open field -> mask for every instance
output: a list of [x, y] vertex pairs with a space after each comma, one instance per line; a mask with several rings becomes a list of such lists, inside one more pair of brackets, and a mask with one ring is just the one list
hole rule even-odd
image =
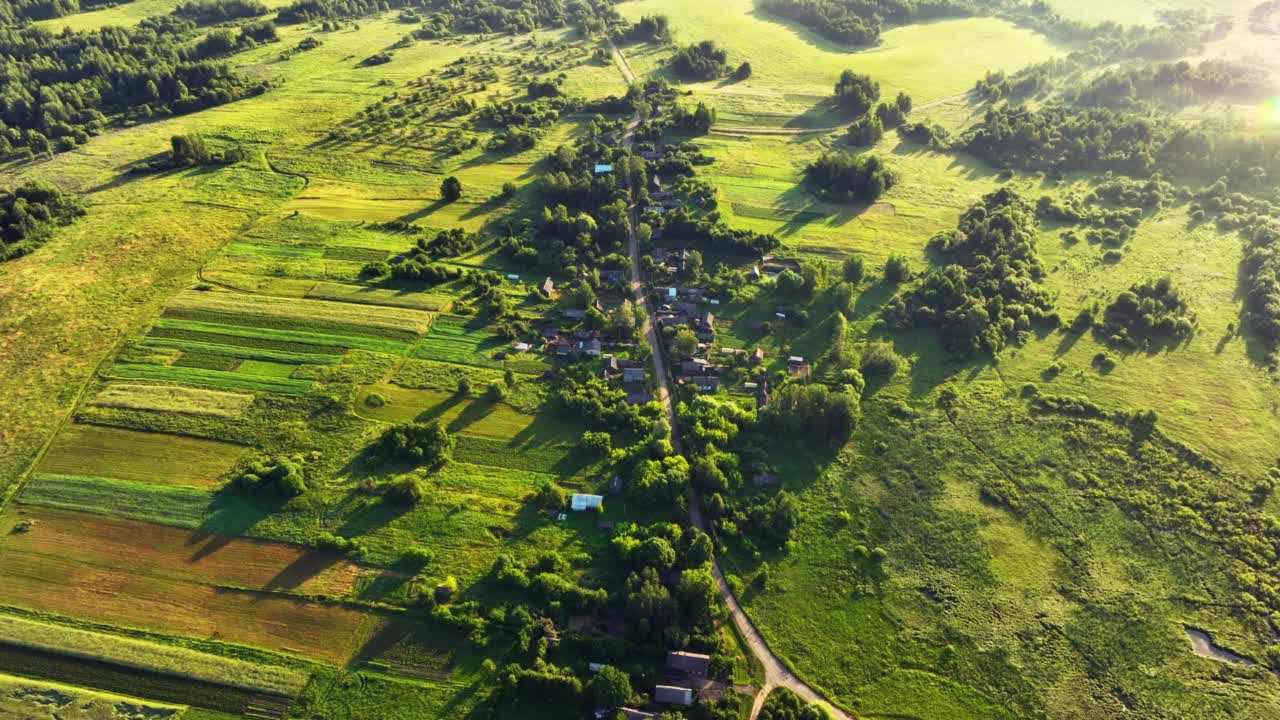
[[91, 620], [242, 643], [339, 663], [347, 661], [378, 623], [376, 616], [340, 605], [308, 602], [265, 591], [347, 592], [355, 581], [355, 570], [336, 557], [287, 546], [267, 544], [101, 517], [24, 507], [20, 516], [10, 516], [4, 524], [9, 529], [20, 519], [36, 519], [37, 525], [29, 533], [5, 533], [0, 561], [0, 602]]
[[255, 691], [286, 696], [296, 696], [306, 685], [307, 677], [305, 673], [289, 669], [209, 654], [174, 646], [32, 620], [12, 615], [0, 614], [0, 625], [4, 630], [5, 643], [161, 674], [173, 675]]
[[185, 292], [174, 297], [166, 307], [165, 317], [208, 322], [212, 319], [226, 318], [230, 322], [256, 327], [304, 331], [335, 332], [392, 339], [411, 339], [424, 332], [430, 327], [433, 315], [409, 309], [368, 306], [303, 299], [291, 299], [217, 292]]
[[692, 84], [695, 95], [717, 106], [720, 124], [727, 127], [832, 127], [847, 122], [826, 102], [840, 73], [847, 68], [870, 75], [881, 84], [882, 94], [891, 98], [904, 91], [919, 105], [965, 93], [989, 70], [1014, 70], [1063, 52], [1040, 35], [1002, 21], [990, 19], [946, 20], [887, 29], [879, 46], [858, 51], [840, 47], [799, 26], [761, 12], [751, 0], [728, 0], [716, 4], [682, 2], [678, 0], [644, 0], [621, 4], [618, 11], [633, 19], [658, 13], [669, 16], [678, 45], [711, 39], [728, 51], [731, 66], [749, 59], [753, 70], [751, 78], [741, 82], [723, 81]]
[[243, 446], [203, 439], [140, 432], [82, 424], [70, 424], [60, 432], [39, 466], [39, 472], [58, 474], [100, 476], [157, 483], [206, 487], [216, 485], [246, 451]]
[[[429, 390], [417, 390], [391, 385], [382, 385], [364, 389], [356, 398], [356, 413], [364, 417], [384, 422], [403, 423], [417, 421], [440, 420], [451, 432], [509, 441], [513, 446], [540, 445], [559, 443], [575, 444], [580, 433], [550, 413], [539, 416], [519, 412], [508, 405], [483, 399], [460, 398], [456, 392], [451, 393]], [[374, 394], [381, 396], [386, 403], [375, 407], [368, 399]]]

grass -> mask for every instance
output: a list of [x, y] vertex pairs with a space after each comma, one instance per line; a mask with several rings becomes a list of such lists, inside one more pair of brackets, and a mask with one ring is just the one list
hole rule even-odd
[[[438, 420], [445, 424], [450, 432], [510, 441], [513, 445], [567, 443], [575, 443], [581, 433], [551, 414], [535, 415], [522, 413], [503, 403], [480, 399], [461, 398], [457, 394], [430, 390], [414, 390], [391, 385], [381, 385], [362, 390], [355, 400], [356, 412], [361, 416], [384, 422], [398, 423]], [[386, 404], [375, 407], [368, 402], [371, 395], [380, 395]]]
[[[59, 511], [22, 509], [22, 519], [37, 519], [38, 525], [29, 533], [5, 534], [0, 559], [0, 602], [94, 621], [223, 640], [340, 663], [351, 658], [380, 622], [377, 616], [344, 605], [308, 602], [267, 590], [339, 590], [355, 581], [337, 558], [325, 560], [310, 551], [152, 525]], [[333, 581], [320, 574], [313, 581], [306, 576], [318, 569], [332, 569]], [[4, 524], [10, 529], [18, 518], [10, 514]]]
[[446, 315], [437, 318], [426, 338], [415, 350], [413, 354], [417, 358], [485, 367], [501, 367], [502, 363], [492, 357], [500, 349], [509, 349], [510, 342], [498, 336], [486, 328], [478, 327], [476, 321], [463, 317]]
[[67, 425], [56, 438], [39, 466], [41, 473], [76, 475], [101, 476], [161, 484], [208, 487], [218, 484], [247, 450], [244, 446], [212, 440], [155, 433], [148, 433], [76, 423]]
[[115, 364], [107, 372], [107, 376], [115, 379], [156, 381], [166, 383], [179, 383], [224, 390], [235, 390], [255, 392], [268, 392], [288, 395], [305, 393], [311, 386], [311, 382], [244, 374], [228, 370], [210, 370], [198, 367], [172, 367], [138, 364]]
[[629, 20], [660, 13], [669, 17], [677, 45], [710, 38], [727, 50], [732, 67], [747, 59], [753, 67], [752, 78], [741, 82], [717, 81], [690, 85], [696, 96], [717, 106], [720, 124], [726, 127], [831, 127], [845, 120], [826, 103], [841, 72], [847, 68], [870, 75], [881, 83], [882, 95], [893, 97], [902, 91], [912, 96], [917, 106], [967, 92], [987, 70], [1014, 70], [1061, 52], [1041, 35], [998, 20], [983, 18], [940, 21], [887, 29], [879, 46], [856, 51], [832, 43], [803, 28], [757, 10], [752, 0], [730, 0], [714, 4], [694, 4], [672, 0], [644, 0], [623, 5], [618, 10]]
[[[374, 352], [399, 353], [408, 349], [409, 343], [400, 341], [349, 335], [231, 325], [196, 321], [160, 318], [155, 323], [150, 335], [154, 337], [162, 337], [229, 346], [313, 355], [338, 355], [349, 349], [360, 349]], [[324, 360], [317, 360], [315, 364], [323, 364]]]
[[207, 318], [235, 318], [230, 322], [251, 326], [306, 331], [334, 332], [392, 339], [411, 339], [426, 331], [431, 324], [432, 314], [409, 309], [362, 305], [222, 292], [185, 292], [172, 299], [166, 309], [165, 316], [208, 322]]
[[204, 390], [174, 386], [121, 383], [110, 383], [97, 393], [87, 404], [98, 406], [234, 418], [243, 414], [253, 400], [252, 395]]
[[243, 368], [247, 362], [251, 368], [253, 362], [265, 362], [271, 364], [286, 364], [292, 366], [303, 364], [323, 365], [336, 363], [340, 360], [335, 354], [295, 353], [277, 350], [246, 348], [240, 345], [225, 345], [189, 340], [159, 337], [155, 338], [149, 337], [143, 341], [142, 346], [150, 348], [165, 348], [181, 350], [186, 354], [198, 354], [222, 358], [239, 359], [243, 361], [237, 364], [237, 368]]
[[132, 638], [95, 632], [8, 615], [0, 614], [0, 623], [6, 643], [117, 665], [153, 673], [172, 675], [249, 690], [286, 696], [297, 696], [306, 685], [307, 675], [295, 670], [207, 654], [185, 648], [144, 641]]
[[141, 716], [160, 720], [178, 717], [184, 708], [180, 705], [168, 705], [152, 701], [144, 701], [124, 695], [97, 692], [64, 684], [0, 674], [0, 716], [30, 720], [129, 720]]

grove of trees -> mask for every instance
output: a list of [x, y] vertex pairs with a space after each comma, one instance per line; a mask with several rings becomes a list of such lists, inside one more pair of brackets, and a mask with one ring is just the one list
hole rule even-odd
[[44, 181], [30, 181], [11, 189], [0, 189], [0, 262], [26, 255], [47, 241], [54, 227], [68, 224], [86, 213], [78, 198], [65, 194], [56, 186]]

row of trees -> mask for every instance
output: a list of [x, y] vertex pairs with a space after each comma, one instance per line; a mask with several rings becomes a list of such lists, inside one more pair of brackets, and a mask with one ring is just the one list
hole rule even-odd
[[0, 5], [0, 25], [13, 25], [21, 22], [52, 19], [91, 10], [108, 5], [123, 4], [132, 0], [10, 0]]

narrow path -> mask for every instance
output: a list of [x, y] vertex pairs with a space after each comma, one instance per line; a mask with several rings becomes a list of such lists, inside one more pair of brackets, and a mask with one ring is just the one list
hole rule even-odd
[[[852, 720], [852, 716], [837, 708], [830, 700], [795, 676], [783, 661], [774, 654], [766, 641], [742, 608], [726, 581], [717, 558], [712, 557], [712, 571], [732, 620], [748, 647], [764, 669], [765, 679], [754, 700], [750, 719], [756, 720], [769, 693], [778, 686], [790, 689], [807, 702], [827, 704], [834, 720]], [[629, 254], [632, 266], [631, 288], [634, 302], [647, 312], [642, 332], [650, 346], [657, 386], [656, 399], [662, 406], [671, 426], [673, 447], [677, 453], [684, 454], [670, 388], [670, 383], [656, 326], [653, 321], [654, 309], [643, 283], [637, 232], [638, 219], [636, 209], [633, 205], [630, 210]], [[708, 531], [696, 491], [690, 488], [686, 496], [691, 524], [704, 532]], [[632, 145], [634, 131], [641, 122], [638, 113], [628, 125], [622, 143], [627, 149]], [[623, 60], [618, 67], [626, 68], [625, 59], [615, 45], [609, 41], [614, 53]]]

